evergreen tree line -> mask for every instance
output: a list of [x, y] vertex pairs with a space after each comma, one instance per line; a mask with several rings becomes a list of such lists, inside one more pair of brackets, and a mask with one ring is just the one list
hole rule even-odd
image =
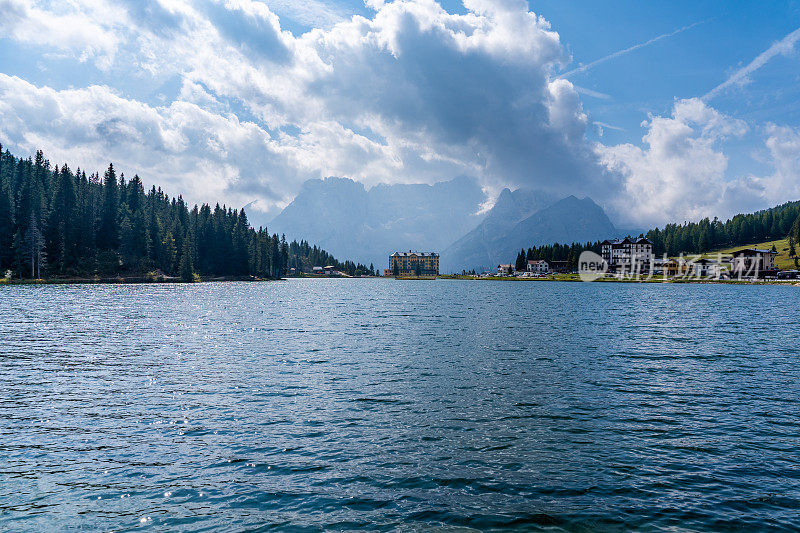
[[289, 269], [294, 268], [296, 272], [310, 273], [315, 266], [325, 267], [326, 266], [333, 266], [336, 270], [351, 276], [363, 276], [367, 275], [374, 276], [378, 274], [372, 263], [368, 266], [348, 260], [343, 263], [338, 262], [334, 257], [324, 250], [314, 245], [310, 245], [306, 240], [301, 240], [300, 242], [294, 241], [289, 244]]
[[714, 249], [746, 245], [758, 242], [787, 238], [800, 214], [800, 201], [794, 201], [750, 214], [738, 214], [724, 222], [714, 219], [705, 218], [699, 222], [666, 225], [663, 229], [655, 228], [644, 235], [653, 242], [655, 255], [661, 256], [665, 253], [669, 256], [676, 256], [681, 253], [690, 254], [703, 253]]
[[[749, 214], [738, 214], [724, 222], [714, 219], [705, 218], [699, 222], [686, 222], [682, 224], [667, 224], [663, 229], [655, 228], [642, 235], [653, 242], [654, 253], [658, 258], [665, 254], [671, 257], [686, 254], [700, 254], [714, 249], [747, 245], [756, 242], [789, 238], [789, 253], [797, 266], [800, 249], [800, 201], [785, 203], [768, 209]], [[528, 260], [567, 261], [571, 268], [575, 269], [581, 252], [588, 250], [601, 254], [601, 241], [593, 243], [556, 244], [534, 247], [519, 252], [516, 261], [516, 269], [525, 268]]]
[[21, 278], [104, 276], [157, 272], [191, 281], [198, 274], [205, 277], [256, 276], [266, 278], [280, 278], [287, 274], [290, 264], [300, 271], [310, 271], [312, 266], [332, 265], [341, 270], [368, 271], [367, 267], [349, 262], [342, 264], [325, 251], [304, 241], [287, 243], [285, 237], [269, 234], [266, 228], [252, 228], [243, 209], [238, 211], [224, 206], [195, 205], [191, 210], [181, 197], [171, 198], [155, 186], [146, 192], [138, 175], [127, 181], [122, 173], [118, 178], [112, 163], [102, 176], [77, 169], [73, 172], [67, 165], [52, 167], [39, 150], [33, 159], [17, 158], [0, 146], [0, 275], [9, 270]]

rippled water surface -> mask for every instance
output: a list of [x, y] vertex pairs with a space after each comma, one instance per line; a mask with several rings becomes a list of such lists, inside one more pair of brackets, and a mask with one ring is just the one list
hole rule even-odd
[[125, 530], [141, 528], [191, 530], [452, 529], [650, 530], [797, 529], [800, 525], [800, 294], [797, 287], [360, 280], [328, 280], [180, 285], [0, 287], [0, 530]]

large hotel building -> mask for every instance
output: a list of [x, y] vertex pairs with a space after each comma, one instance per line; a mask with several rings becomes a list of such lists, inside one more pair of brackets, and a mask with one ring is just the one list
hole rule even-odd
[[651, 264], [654, 259], [653, 250], [653, 244], [649, 239], [641, 237], [633, 239], [627, 236], [624, 240], [606, 240], [601, 243], [602, 256], [612, 271], [622, 268], [630, 268], [635, 267], [641, 269], [649, 269]]
[[410, 252], [396, 252], [389, 256], [389, 267], [385, 272], [387, 276], [397, 275], [404, 276], [422, 275], [425, 276], [437, 276], [439, 273], [439, 255], [434, 252]]

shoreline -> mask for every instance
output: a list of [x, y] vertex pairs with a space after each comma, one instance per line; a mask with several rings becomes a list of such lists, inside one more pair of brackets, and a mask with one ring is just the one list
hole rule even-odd
[[[289, 279], [389, 279], [399, 281], [432, 281], [437, 279], [463, 281], [545, 282], [585, 283], [576, 275], [562, 275], [540, 278], [505, 276], [493, 276], [487, 277], [455, 275], [393, 277], [389, 276], [364, 276], [360, 277], [340, 276], [290, 276], [283, 278], [261, 278], [251, 276], [200, 278], [188, 282], [176, 277], [154, 277], [142, 276], [120, 277], [18, 279], [0, 278], [0, 286], [51, 285], [89, 285], [162, 284], [200, 284], [218, 282], [256, 282], [285, 281]], [[707, 285], [771, 285], [800, 287], [800, 280], [711, 280], [671, 279], [656, 278], [650, 279], [630, 279], [600, 278], [590, 283], [702, 284]]]
[[284, 279], [266, 278], [260, 278], [249, 276], [225, 277], [219, 277], [203, 279], [198, 279], [191, 281], [185, 281], [180, 278], [160, 276], [156, 277], [146, 276], [132, 276], [128, 277], [103, 277], [81, 278], [50, 278], [28, 279], [0, 278], [0, 286], [9, 285], [91, 285], [96, 284], [100, 285], [113, 284], [197, 284], [215, 282], [232, 282], [241, 281], [252, 282], [280, 281]]
[[[763, 285], [800, 286], [800, 280], [724, 280], [702, 279], [695, 280], [687, 279], [654, 278], [650, 279], [630, 279], [600, 278], [587, 283], [646, 283], [669, 284], [695, 284], [718, 285]], [[584, 282], [576, 275], [561, 275], [557, 277], [547, 277], [541, 278], [506, 276], [492, 276], [488, 277], [453, 275], [441, 275], [439, 279], [462, 280], [490, 281], [565, 282]]]

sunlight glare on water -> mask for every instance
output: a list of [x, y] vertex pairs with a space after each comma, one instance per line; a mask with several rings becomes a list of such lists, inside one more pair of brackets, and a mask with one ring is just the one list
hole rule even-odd
[[0, 288], [0, 391], [0, 530], [174, 528], [235, 530], [263, 526], [281, 529], [379, 529], [465, 526], [475, 528], [651, 529], [800, 528], [800, 369], [800, 293], [795, 287], [517, 282], [416, 281], [311, 279], [264, 283], [215, 283], [191, 285], [17, 286]]

